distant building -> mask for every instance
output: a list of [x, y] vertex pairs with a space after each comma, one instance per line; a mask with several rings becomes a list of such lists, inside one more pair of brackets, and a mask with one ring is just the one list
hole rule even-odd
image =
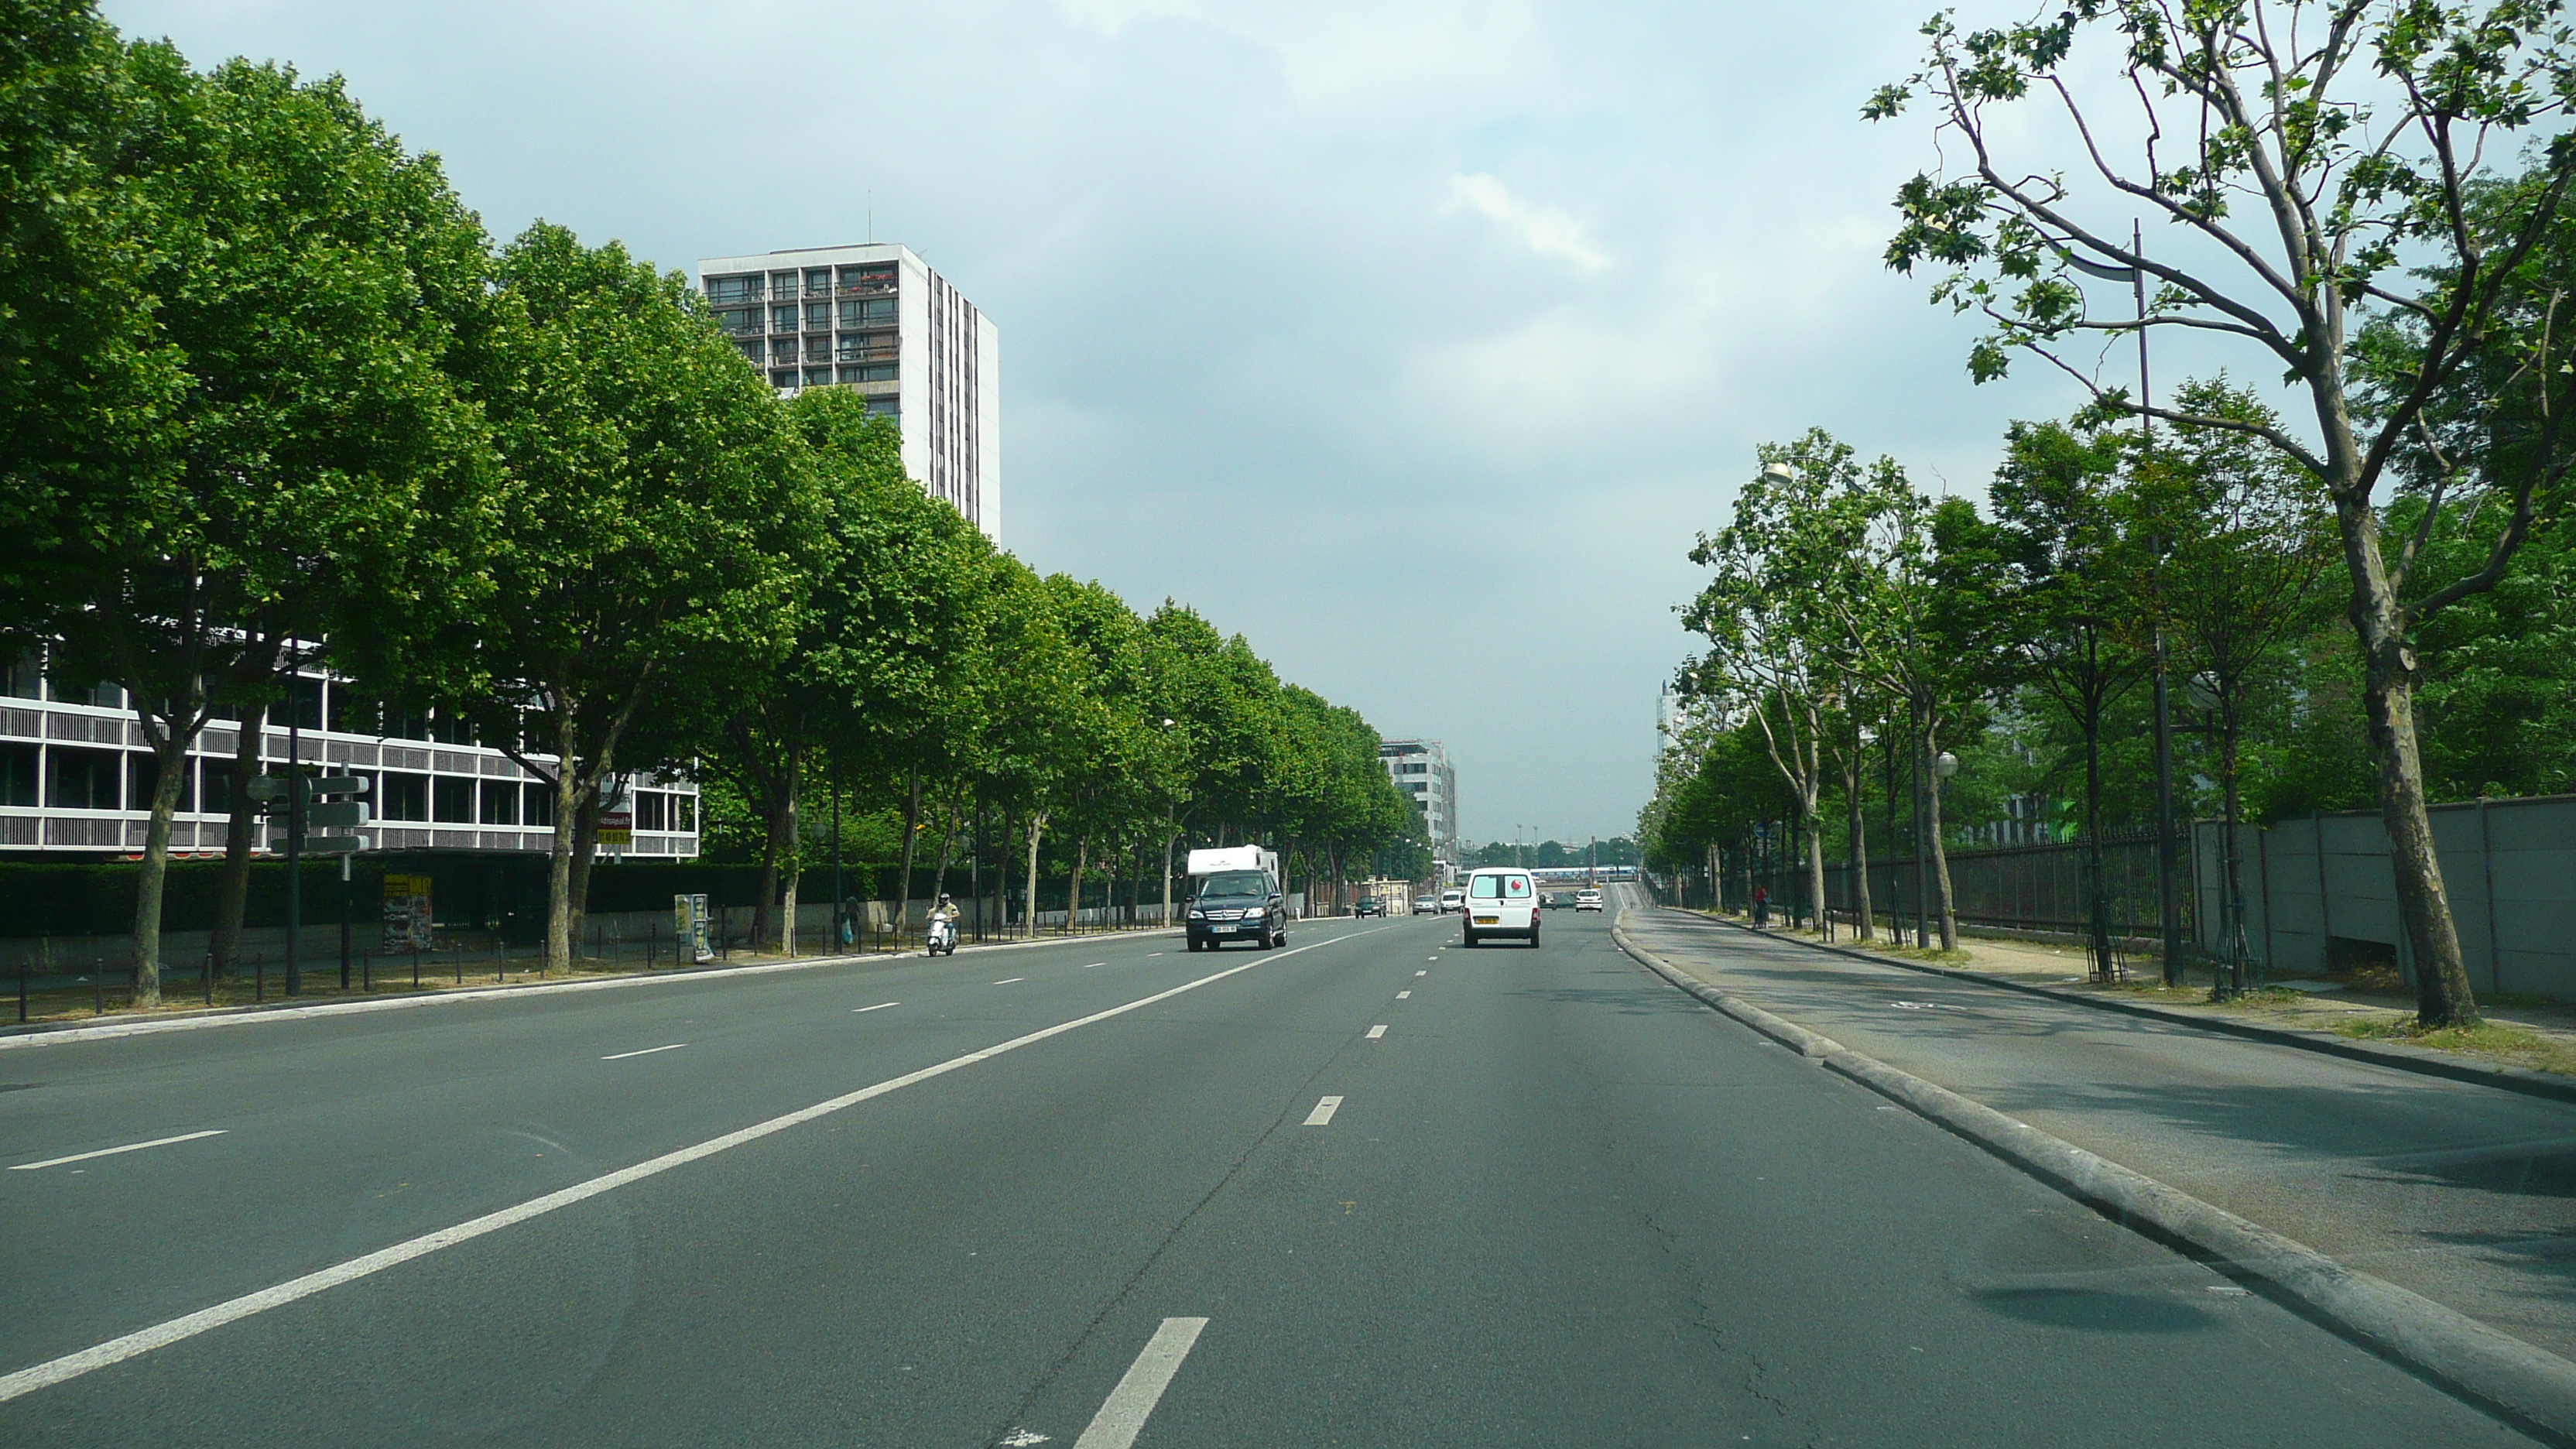
[[1419, 739], [1386, 739], [1381, 742], [1381, 762], [1397, 789], [1406, 795], [1423, 817], [1426, 837], [1436, 858], [1455, 861], [1459, 847], [1456, 810], [1457, 794], [1456, 774], [1440, 741]]
[[905, 471], [998, 542], [1001, 524], [998, 333], [992, 321], [908, 248], [895, 243], [785, 250], [699, 261], [699, 285], [725, 331], [782, 394], [822, 385], [852, 388], [866, 398], [869, 410], [895, 419], [902, 433]]

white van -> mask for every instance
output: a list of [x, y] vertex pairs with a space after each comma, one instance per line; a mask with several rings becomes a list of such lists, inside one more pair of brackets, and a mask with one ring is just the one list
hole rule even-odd
[[1467, 880], [1462, 924], [1463, 944], [1472, 948], [1489, 936], [1525, 938], [1533, 948], [1540, 944], [1541, 904], [1532, 874], [1522, 868], [1477, 869]]

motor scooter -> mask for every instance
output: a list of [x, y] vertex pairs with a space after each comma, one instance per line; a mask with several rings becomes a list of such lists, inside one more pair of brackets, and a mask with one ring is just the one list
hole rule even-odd
[[930, 921], [927, 943], [927, 955], [953, 955], [957, 947], [957, 930], [954, 920], [942, 918]]

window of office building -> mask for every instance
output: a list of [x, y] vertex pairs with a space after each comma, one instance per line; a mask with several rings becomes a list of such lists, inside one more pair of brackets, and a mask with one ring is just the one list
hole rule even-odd
[[762, 342], [756, 339], [749, 339], [737, 343], [745, 358], [756, 366], [764, 360], [764, 347]]
[[523, 823], [534, 827], [551, 828], [554, 822], [554, 786], [548, 782], [538, 781], [525, 784], [523, 788]]
[[36, 807], [40, 802], [39, 783], [40, 747], [32, 743], [0, 742], [0, 806]]
[[55, 745], [46, 750], [46, 806], [57, 809], [115, 810], [121, 807], [120, 790], [123, 760], [120, 751], [82, 749]]
[[[127, 755], [127, 799], [132, 802], [131, 809], [147, 810], [151, 807], [159, 776], [158, 757], [149, 753], [138, 752]], [[194, 813], [196, 808], [193, 770], [183, 771], [179, 800], [175, 808], [180, 813]]]
[[516, 782], [486, 780], [480, 783], [481, 819], [485, 824], [512, 825], [519, 822], [520, 788]]
[[696, 811], [697, 801], [695, 795], [682, 795], [674, 796], [674, 829], [683, 832], [693, 832], [697, 829]]
[[232, 787], [236, 763], [234, 759], [209, 757], [199, 761], [201, 812], [212, 814], [224, 814], [230, 812], [232, 801]]
[[828, 295], [833, 287], [833, 271], [830, 267], [809, 268], [804, 273], [804, 283], [808, 296]]
[[372, 736], [377, 735], [382, 727], [383, 712], [379, 703], [361, 692], [344, 684], [335, 684], [329, 692], [328, 705], [329, 728], [336, 732]]
[[434, 713], [431, 723], [431, 738], [436, 742], [457, 745], [470, 745], [476, 743], [476, 733], [472, 723], [458, 711], [442, 706]]
[[797, 297], [799, 290], [799, 273], [791, 270], [769, 274], [770, 296], [779, 299], [791, 299]]
[[661, 831], [670, 829], [671, 798], [667, 793], [652, 791], [638, 791], [635, 797], [633, 809], [633, 828], [640, 830]]
[[56, 684], [51, 686], [51, 696], [56, 702], [116, 709], [124, 707], [124, 690], [113, 683], [101, 682], [90, 686], [71, 688]]
[[803, 383], [808, 386], [830, 385], [834, 380], [833, 368], [827, 366], [809, 367], [804, 370]]
[[861, 381], [895, 381], [898, 377], [898, 365], [894, 363], [877, 363], [864, 366], [859, 369]]
[[475, 780], [435, 776], [432, 783], [433, 819], [439, 822], [472, 823], [475, 817]]
[[285, 728], [291, 726], [303, 730], [319, 730], [323, 728], [326, 687], [323, 680], [300, 675], [287, 677], [277, 700], [271, 704], [268, 721], [272, 727]]
[[827, 301], [812, 301], [804, 305], [804, 326], [808, 331], [829, 330], [832, 320], [832, 304]]
[[39, 650], [29, 649], [9, 662], [4, 672], [0, 672], [0, 697], [36, 700], [43, 696], [42, 656]]
[[378, 785], [378, 813], [383, 819], [399, 821], [425, 821], [430, 818], [429, 775], [386, 770], [381, 776]]
[[763, 277], [759, 274], [727, 275], [707, 278], [707, 294], [710, 302], [721, 303], [758, 298], [761, 294]]
[[870, 416], [882, 416], [899, 421], [900, 413], [899, 399], [891, 395], [869, 398], [866, 411]]
[[797, 330], [799, 314], [798, 308], [793, 305], [777, 305], [770, 309], [771, 330], [775, 332], [791, 332]]
[[427, 711], [388, 705], [383, 714], [382, 732], [385, 738], [426, 741], [430, 738], [430, 723]]

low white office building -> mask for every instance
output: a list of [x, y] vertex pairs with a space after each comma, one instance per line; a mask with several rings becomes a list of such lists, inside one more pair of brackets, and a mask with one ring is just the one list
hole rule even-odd
[[889, 243], [797, 249], [700, 260], [697, 283], [725, 331], [782, 394], [820, 385], [853, 388], [867, 399], [870, 410], [893, 418], [901, 429], [905, 472], [998, 542], [1001, 536], [998, 330], [990, 319], [906, 246]]

